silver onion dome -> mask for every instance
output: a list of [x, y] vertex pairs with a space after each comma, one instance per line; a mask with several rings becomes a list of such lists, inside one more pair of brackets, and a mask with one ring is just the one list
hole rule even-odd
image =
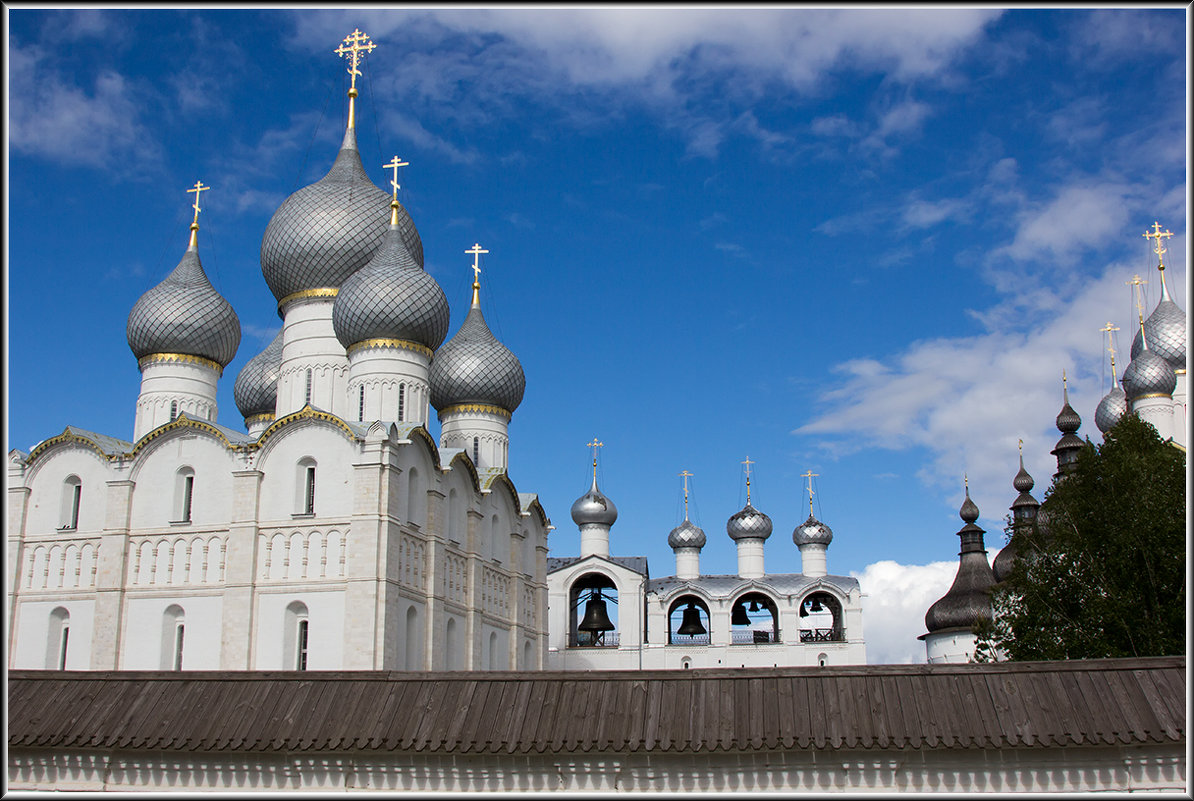
[[458, 404], [471, 403], [491, 405], [512, 413], [521, 402], [525, 389], [525, 377], [521, 364], [514, 354], [497, 340], [488, 327], [481, 312], [478, 294], [475, 284], [473, 303], [461, 327], [450, 340], [436, 351], [433, 357], [429, 375], [431, 402], [438, 412]]
[[771, 519], [765, 514], [757, 510], [748, 502], [744, 508], [730, 517], [726, 525], [727, 534], [735, 541], [746, 539], [756, 539], [765, 540], [771, 535], [773, 528]]
[[126, 327], [128, 344], [138, 359], [157, 353], [175, 353], [203, 357], [226, 367], [235, 357], [241, 338], [239, 320], [231, 305], [211, 285], [201, 265], [196, 246], [191, 244], [174, 270], [160, 283], [143, 294], [131, 310]]
[[705, 533], [702, 529], [694, 524], [686, 517], [684, 521], [670, 532], [668, 538], [668, 544], [672, 549], [685, 548], [703, 548], [707, 540]]
[[1176, 377], [1173, 368], [1168, 361], [1146, 346], [1131, 361], [1124, 373], [1123, 380], [1124, 391], [1128, 399], [1132, 400], [1149, 395], [1171, 395], [1176, 385]]
[[1186, 330], [1186, 314], [1171, 300], [1162, 278], [1162, 299], [1144, 323], [1144, 340], [1139, 330], [1135, 334], [1130, 353], [1133, 360], [1137, 358], [1143, 349], [1143, 341], [1147, 341], [1149, 349], [1166, 360], [1174, 370], [1185, 369], [1187, 353]]
[[[296, 292], [317, 288], [336, 288], [371, 259], [381, 243], [390, 214], [390, 196], [370, 181], [362, 166], [353, 128], [348, 128], [333, 166], [324, 178], [295, 192], [275, 212], [263, 236], [260, 257], [263, 276], [278, 301]], [[403, 242], [419, 267], [423, 264], [422, 243], [408, 213], [400, 207], [399, 225]]]
[[617, 509], [613, 502], [598, 489], [596, 476], [594, 476], [591, 488], [573, 503], [571, 509], [571, 517], [576, 525], [598, 524], [611, 527], [617, 518]]
[[412, 341], [435, 351], [442, 343], [449, 327], [449, 306], [442, 288], [411, 256], [402, 239], [401, 227], [392, 220], [379, 249], [367, 264], [344, 280], [334, 303], [332, 321], [337, 338], [346, 348], [356, 343], [375, 338], [390, 338]]
[[1105, 433], [1111, 430], [1123, 417], [1128, 411], [1128, 404], [1125, 392], [1116, 384], [1099, 403], [1096, 409], [1095, 418], [1096, 425], [1101, 432]]
[[248, 418], [257, 414], [273, 413], [276, 407], [277, 389], [280, 374], [282, 354], [282, 332], [280, 331], [266, 349], [252, 358], [242, 369], [234, 384], [234, 398], [237, 406], [243, 417]]
[[798, 546], [813, 544], [829, 545], [833, 538], [833, 532], [829, 526], [817, 520], [810, 511], [810, 516], [793, 530], [793, 542]]

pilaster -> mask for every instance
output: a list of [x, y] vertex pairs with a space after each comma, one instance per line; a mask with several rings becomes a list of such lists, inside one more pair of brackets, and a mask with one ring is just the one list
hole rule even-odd
[[25, 469], [23, 457], [17, 452], [12, 452], [8, 467], [7, 520], [7, 563], [5, 574], [8, 608], [7, 612], [10, 654], [14, 646], [16, 597], [19, 592], [23, 546], [31, 489], [24, 485]]
[[360, 460], [353, 465], [353, 506], [351, 528], [351, 540], [346, 567], [346, 581], [343, 668], [347, 670], [368, 670], [381, 669], [384, 662], [385, 610], [385, 573], [388, 560], [388, 511], [391, 477], [399, 472], [398, 466], [390, 464], [391, 452], [386, 433], [372, 436], [363, 444]]
[[135, 489], [135, 482], [128, 480], [114, 480], [107, 482], [108, 497], [106, 506], [104, 527], [97, 556], [96, 594], [90, 667], [97, 670], [119, 669], [122, 641], [123, 603], [125, 591], [129, 528], [133, 493]]
[[233, 471], [233, 490], [231, 520], [226, 551], [224, 595], [222, 605], [220, 666], [224, 670], [247, 670], [252, 668], [255, 656], [252, 645], [255, 611], [255, 585], [259, 531], [260, 491], [264, 474], [256, 469]]

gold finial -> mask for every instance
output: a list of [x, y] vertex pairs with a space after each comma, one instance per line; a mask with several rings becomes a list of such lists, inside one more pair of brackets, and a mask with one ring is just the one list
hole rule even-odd
[[967, 496], [968, 494], [968, 478], [966, 473], [964, 471], [964, 485]]
[[393, 189], [393, 195], [391, 203], [391, 218], [390, 225], [398, 225], [398, 192], [400, 185], [398, 182], [398, 168], [405, 166], [410, 166], [408, 162], [402, 161], [395, 155], [389, 163], [382, 165], [385, 168], [393, 168], [393, 178], [390, 183]]
[[211, 186], [204, 186], [200, 180], [196, 182], [193, 188], [186, 190], [189, 193], [194, 192], [196, 195], [193, 207], [195, 211], [194, 217], [190, 229], [190, 236], [189, 247], [197, 247], [198, 216], [201, 210], [199, 204], [200, 192], [209, 190]]
[[592, 442], [587, 443], [587, 447], [592, 448], [592, 461], [594, 482], [596, 481], [597, 467], [597, 449], [603, 447], [603, 443], [594, 438]]
[[1018, 449], [1021, 460], [1022, 460], [1022, 451], [1023, 441], [1021, 437], [1019, 440], [1018, 438]]
[[465, 251], [466, 254], [470, 254], [474, 256], [474, 261], [472, 268], [474, 272], [473, 295], [472, 305], [479, 308], [479, 273], [480, 275], [479, 258], [480, 255], [489, 253], [489, 251], [481, 248], [478, 242], [470, 249]]
[[1115, 361], [1114, 357], [1116, 352], [1114, 348], [1112, 337], [1112, 332], [1120, 330], [1118, 327], [1113, 326], [1112, 322], [1108, 321], [1104, 327], [1098, 330], [1108, 334], [1107, 343], [1107, 350], [1110, 355], [1110, 360], [1114, 387], [1116, 382]]
[[343, 44], [333, 52], [343, 57], [349, 57], [350, 65], [347, 71], [351, 77], [349, 93], [349, 111], [348, 128], [355, 128], [355, 111], [354, 102], [358, 93], [355, 87], [355, 78], [362, 73], [357, 68], [366, 55], [375, 49], [376, 45], [370, 41], [368, 35], [355, 28], [353, 33], [345, 37]]
[[1142, 235], [1148, 239], [1155, 239], [1156, 241], [1153, 251], [1158, 255], [1158, 269], [1163, 273], [1164, 268], [1163, 259], [1163, 254], [1167, 252], [1163, 245], [1163, 239], [1174, 235], [1169, 230], [1161, 231], [1159, 222], [1154, 222], [1152, 233], [1147, 231]]
[[1143, 304], [1142, 291], [1141, 287], [1148, 282], [1146, 280], [1142, 280], [1138, 274], [1133, 276], [1132, 280], [1124, 283], [1133, 287], [1134, 300], [1138, 313], [1139, 320], [1141, 325], [1143, 324]]
[[748, 507], [751, 503], [750, 490], [750, 466], [755, 463], [748, 457], [741, 463], [745, 465], [746, 483], [746, 500]]
[[688, 487], [688, 478], [695, 475], [684, 469], [679, 475], [683, 477], [684, 491], [685, 520], [688, 520], [688, 498], [689, 494]]
[[813, 514], [813, 499], [814, 491], [812, 487], [812, 478], [820, 476], [817, 474], [813, 473], [810, 468], [804, 475], [803, 473], [801, 477], [808, 479], [807, 486], [807, 490], [809, 497], [810, 518]]

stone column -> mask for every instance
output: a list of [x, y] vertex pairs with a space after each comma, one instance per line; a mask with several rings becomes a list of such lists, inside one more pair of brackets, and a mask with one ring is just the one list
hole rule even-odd
[[255, 586], [259, 537], [260, 492], [263, 473], [253, 469], [233, 471], [233, 495], [231, 501], [231, 520], [225, 551], [225, 581], [222, 607], [220, 664], [222, 670], [245, 670], [254, 669], [256, 656], [253, 638], [256, 607]]
[[122, 642], [123, 602], [125, 591], [131, 505], [135, 482], [127, 480], [107, 481], [108, 492], [103, 533], [97, 555], [96, 594], [90, 667], [97, 670], [109, 670], [122, 668], [120, 653]]
[[363, 446], [359, 460], [353, 466], [353, 507], [350, 528], [351, 543], [346, 569], [346, 577], [343, 670], [373, 670], [382, 668], [384, 644], [384, 595], [382, 591], [388, 559], [388, 542], [386, 522], [389, 502], [389, 480], [391, 469], [397, 474], [398, 468], [389, 466], [388, 432], [371, 432]]

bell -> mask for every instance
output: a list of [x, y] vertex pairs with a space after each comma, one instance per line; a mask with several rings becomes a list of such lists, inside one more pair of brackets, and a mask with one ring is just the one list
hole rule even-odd
[[758, 612], [758, 605], [756, 600], [752, 599], [749, 609], [750, 612]]
[[739, 604], [733, 607], [731, 618], [731, 625], [750, 625], [750, 621], [746, 613], [746, 609], [743, 605]]
[[586, 602], [585, 614], [583, 619], [577, 630], [596, 633], [614, 630], [614, 626], [608, 616], [604, 599], [599, 596], [591, 598]]
[[808, 609], [803, 605], [801, 605], [799, 613], [799, 617], [808, 617], [809, 613]]
[[819, 598], [814, 596], [810, 608], [811, 612], [819, 612], [823, 609], [821, 604]]
[[683, 612], [682, 621], [676, 633], [682, 635], [689, 636], [705, 634], [707, 630], [700, 621], [700, 612], [691, 602]]

